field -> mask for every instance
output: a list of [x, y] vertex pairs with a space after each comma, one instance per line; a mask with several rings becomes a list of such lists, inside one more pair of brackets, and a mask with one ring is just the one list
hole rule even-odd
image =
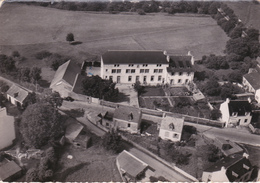
[[[185, 54], [191, 50], [197, 60], [203, 55], [212, 53], [217, 54], [222, 54], [225, 44], [228, 39], [224, 32], [211, 17], [181, 16], [176, 15], [172, 16], [165, 14], [150, 14], [142, 16], [136, 14], [132, 15], [100, 13], [75, 12], [42, 7], [30, 6], [24, 4], [6, 3], [0, 10], [0, 53], [10, 55], [14, 50], [18, 50], [22, 56], [28, 58], [21, 63], [21, 66], [29, 66], [36, 65], [43, 68], [49, 67], [43, 62], [35, 59], [35, 53], [44, 50], [54, 53], [58, 53], [64, 56], [68, 56], [78, 62], [101, 55], [108, 50], [166, 50], [170, 53]], [[70, 32], [74, 33], [75, 40], [83, 42], [81, 44], [72, 46], [66, 42], [66, 35]], [[49, 79], [53, 72], [48, 72], [44, 78]]]
[[260, 29], [259, 19], [260, 15], [260, 4], [256, 4], [251, 1], [238, 1], [234, 2], [230, 1], [225, 3], [230, 7], [230, 8], [234, 10], [235, 14], [237, 15], [239, 19], [241, 19], [244, 24], [249, 27], [254, 27], [252, 28]]

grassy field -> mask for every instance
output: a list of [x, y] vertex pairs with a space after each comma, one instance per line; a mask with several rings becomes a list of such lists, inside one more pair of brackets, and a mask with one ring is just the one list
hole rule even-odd
[[259, 19], [260, 15], [260, 4], [256, 4], [251, 1], [238, 1], [234, 2], [230, 1], [225, 3], [230, 7], [230, 8], [234, 10], [235, 14], [237, 15], [239, 19], [241, 19], [244, 24], [249, 27], [251, 26], [254, 28], [260, 29]]
[[[137, 15], [128, 15], [118, 14], [116, 15], [104, 13], [95, 13], [77, 12], [25, 5], [26, 4], [6, 3], [0, 10], [0, 53], [10, 55], [14, 50], [18, 50], [22, 56], [28, 59], [19, 64], [22, 66], [29, 66], [36, 65], [43, 68], [49, 67], [44, 62], [35, 59], [35, 53], [45, 50], [67, 56], [78, 62], [80, 62], [94, 56], [99, 56], [109, 49], [114, 50], [166, 50], [170, 53], [187, 54], [188, 51], [192, 51], [196, 59], [200, 59], [202, 55], [207, 55], [211, 53], [218, 54], [222, 54], [225, 44], [228, 39], [224, 32], [211, 17], [173, 16], [169, 16], [166, 14], [151, 14], [143, 16]], [[75, 40], [82, 41], [82, 44], [71, 46], [66, 41], [66, 36], [70, 31], [74, 34]], [[54, 74], [48, 71], [48, 76], [44, 76], [47, 80], [49, 76]]]

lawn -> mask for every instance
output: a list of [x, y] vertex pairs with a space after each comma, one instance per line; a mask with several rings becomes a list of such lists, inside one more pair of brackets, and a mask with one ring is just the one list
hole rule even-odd
[[[16, 50], [27, 59], [20, 63], [21, 66], [37, 66], [43, 68], [49, 67], [45, 62], [35, 59], [35, 53], [43, 50], [69, 57], [79, 63], [83, 61], [96, 56], [100, 57], [106, 50], [166, 50], [170, 53], [185, 54], [191, 50], [196, 59], [200, 59], [202, 55], [207, 55], [211, 53], [218, 54], [223, 54], [223, 50], [228, 39], [226, 35], [211, 17], [205, 17], [179, 16], [177, 15], [171, 16], [161, 13], [142, 16], [138, 15], [129, 15], [117, 14], [76, 12], [36, 6], [29, 6], [25, 4], [5, 3], [0, 11], [0, 52], [3, 54], [11, 55], [12, 51]], [[66, 35], [70, 32], [74, 33], [75, 40], [83, 42], [81, 44], [72, 46], [66, 42]], [[50, 72], [43, 72], [43, 77], [50, 80], [54, 73]]]
[[165, 94], [164, 90], [160, 87], [145, 87], [144, 89], [144, 93], [143, 93], [140, 95], [145, 97], [148, 96], [165, 96]]
[[166, 89], [167, 94], [170, 96], [185, 96], [185, 93], [189, 91], [186, 87], [170, 87]]
[[[150, 109], [160, 109], [165, 111], [169, 111], [168, 110], [170, 106], [170, 104], [167, 98], [156, 98], [150, 97], [152, 98], [148, 97], [150, 98], [143, 98], [144, 103], [142, 105], [146, 105], [145, 106], [141, 106], [141, 102], [140, 104], [139, 102], [140, 107], [144, 107]], [[140, 96], [139, 98], [141, 98]]]

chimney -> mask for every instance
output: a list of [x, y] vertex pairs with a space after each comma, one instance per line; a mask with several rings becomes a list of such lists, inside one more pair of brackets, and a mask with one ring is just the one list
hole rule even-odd
[[226, 172], [226, 169], [223, 165], [221, 168], [221, 172], [222, 171]]
[[164, 49], [163, 53], [166, 57], [167, 55], [167, 51], [165, 50]]
[[168, 54], [166, 57], [167, 62], [170, 62], [170, 56]]
[[133, 113], [131, 112], [128, 117], [129, 117], [129, 121], [133, 120]]
[[230, 99], [228, 98], [226, 98], [226, 102], [229, 103], [230, 101]]
[[247, 153], [243, 153], [243, 158], [244, 156], [247, 160], [249, 156]]
[[252, 101], [250, 97], [248, 97], [248, 102], [251, 103]]

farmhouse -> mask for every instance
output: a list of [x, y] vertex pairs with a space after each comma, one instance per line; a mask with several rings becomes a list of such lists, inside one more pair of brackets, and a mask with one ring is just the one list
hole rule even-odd
[[163, 118], [159, 128], [159, 137], [161, 137], [163, 139], [167, 139], [173, 141], [173, 142], [180, 141], [184, 123], [184, 119], [182, 118], [177, 118], [172, 116], [168, 116], [168, 115], [164, 117]]
[[221, 104], [220, 109], [220, 110], [222, 114], [222, 121], [226, 122], [226, 128], [228, 125], [239, 126], [247, 126], [250, 124], [252, 117], [251, 112], [252, 112], [250, 103], [248, 102], [250, 101], [231, 100], [227, 98], [225, 102]]
[[253, 169], [252, 165], [248, 159], [248, 155], [246, 154], [242, 155], [236, 154], [235, 155], [224, 158], [219, 161], [212, 166], [207, 169], [203, 171], [202, 180], [204, 182], [246, 182], [250, 180]]
[[127, 151], [124, 150], [124, 151], [119, 154], [116, 159], [117, 166], [119, 170], [121, 175], [125, 178], [127, 182], [130, 181], [134, 181], [138, 180], [139, 176], [140, 176], [147, 170], [148, 166], [148, 164], [147, 164], [136, 157]]
[[16, 137], [15, 133], [14, 118], [15, 117], [7, 115], [7, 113], [6, 108], [1, 108], [0, 111], [0, 145], [0, 150], [1, 150], [11, 145], [12, 145], [13, 141]]
[[251, 92], [255, 94], [255, 98], [259, 104], [260, 102], [260, 66], [259, 64], [255, 70], [251, 70], [251, 72], [248, 72], [250, 73], [244, 75], [243, 78], [243, 84], [247, 91]]
[[127, 131], [131, 133], [137, 133], [139, 132], [141, 120], [142, 114], [141, 110], [138, 108], [133, 107], [129, 106], [118, 105], [115, 110], [113, 118], [113, 127], [114, 129], [118, 129], [123, 131]]
[[7, 99], [13, 104], [19, 107], [22, 107], [25, 101], [29, 94], [29, 93], [30, 92], [25, 89], [19, 86], [14, 84], [15, 85], [12, 85], [6, 93], [7, 95]]
[[192, 67], [194, 63], [194, 59], [191, 55], [187, 56], [169, 56], [166, 51], [108, 51], [101, 56], [101, 78], [106, 79], [110, 79], [117, 83], [132, 84], [138, 81], [143, 84], [157, 85], [158, 84], [165, 84], [180, 85], [187, 84], [193, 80], [194, 73]]

